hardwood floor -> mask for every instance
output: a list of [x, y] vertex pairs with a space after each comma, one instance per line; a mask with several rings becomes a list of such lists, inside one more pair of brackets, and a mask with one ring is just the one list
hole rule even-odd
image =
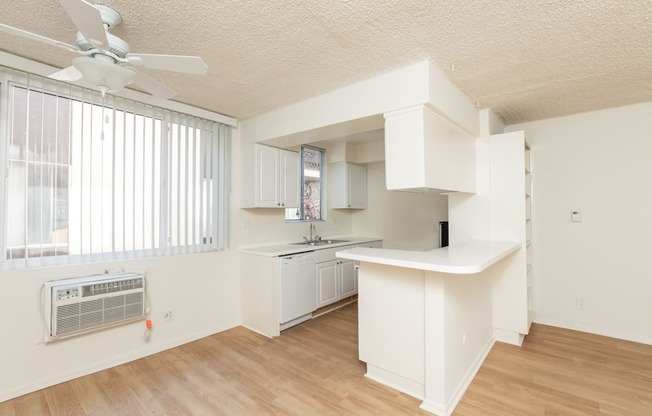
[[497, 342], [455, 411], [454, 416], [487, 415], [520, 415], [571, 416], [578, 415], [652, 416], [652, 346], [542, 325], [534, 325], [521, 348]]
[[[0, 404], [0, 415], [16, 416], [27, 415], [370, 415], [428, 415], [418, 408], [420, 401], [364, 378], [365, 365], [357, 360], [357, 305], [353, 304], [283, 332], [281, 337], [271, 340], [242, 328], [237, 328], [158, 354], [17, 398]], [[454, 416], [533, 415], [652, 415], [652, 346], [633, 343], [535, 324], [522, 348], [497, 343], [455, 411]]]

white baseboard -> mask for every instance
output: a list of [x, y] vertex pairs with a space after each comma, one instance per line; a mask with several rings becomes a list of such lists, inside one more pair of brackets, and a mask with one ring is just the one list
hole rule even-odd
[[550, 319], [543, 317], [537, 316], [534, 321], [534, 323], [546, 325], [583, 332], [629, 341], [652, 345], [652, 337], [623, 333], [616, 331], [608, 330], [589, 326]]
[[472, 382], [495, 343], [495, 339], [491, 337], [473, 361], [467, 371], [453, 391], [453, 393], [447, 403], [439, 403], [424, 397], [425, 393], [425, 385], [407, 379], [374, 366], [367, 364], [367, 370], [366, 377], [416, 398], [423, 400], [420, 406], [421, 409], [439, 416], [450, 416], [457, 405]]
[[426, 398], [419, 407], [427, 412], [433, 413], [439, 416], [450, 416], [453, 412], [464, 395], [464, 394], [471, 384], [487, 356], [496, 342], [496, 340], [492, 337], [485, 345], [475, 359], [462, 379], [453, 392], [453, 394], [446, 404], [435, 402]]
[[449, 413], [446, 412], [446, 407], [440, 404], [426, 399], [422, 403], [419, 407], [423, 410], [438, 416], [449, 416]]
[[80, 377], [120, 365], [164, 351], [209, 336], [219, 333], [237, 326], [237, 325], [229, 327], [218, 327], [201, 331], [155, 345], [147, 346], [136, 351], [114, 357], [77, 370], [55, 376], [32, 383], [26, 385], [20, 386], [8, 391], [0, 392], [0, 402], [8, 400], [45, 388]]
[[450, 416], [468, 388], [494, 345], [496, 340], [492, 337], [485, 345], [476, 358], [454, 391], [452, 396], [445, 405], [431, 401], [426, 398], [420, 406], [421, 409], [435, 414], [441, 416]]
[[279, 327], [280, 331], [282, 331], [291, 327], [295, 326], [299, 324], [307, 321], [313, 318], [312, 313], [308, 313], [308, 314], [302, 316], [285, 323], [286, 324], [280, 324]]
[[497, 328], [494, 328], [493, 332], [495, 340], [497, 341], [515, 345], [520, 347], [524, 339], [524, 335], [517, 332], [509, 331]]
[[280, 336], [280, 325], [279, 328], [279, 333], [274, 335], [271, 335], [268, 333], [263, 332], [260, 330], [243, 323], [242, 322], [240, 326], [241, 326], [246, 329], [268, 338], [273, 339], [279, 336]]
[[454, 391], [452, 396], [446, 405], [447, 416], [453, 413], [453, 411], [470, 385], [494, 345], [496, 340], [492, 337], [485, 345], [478, 355], [469, 369]]
[[422, 384], [382, 369], [373, 365], [367, 364], [367, 370], [365, 377], [399, 391], [421, 400], [424, 399], [425, 386]]
[[312, 316], [313, 319], [321, 316], [325, 315], [350, 304], [358, 302], [357, 298], [350, 301], [337, 306], [320, 313]]

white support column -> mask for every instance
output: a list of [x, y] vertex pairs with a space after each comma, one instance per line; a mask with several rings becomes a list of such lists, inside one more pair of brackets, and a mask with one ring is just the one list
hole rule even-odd
[[425, 343], [427, 353], [425, 357], [425, 398], [420, 408], [439, 415], [446, 415], [446, 389], [445, 320], [445, 279], [441, 273], [425, 272], [425, 314], [427, 318], [425, 324]]

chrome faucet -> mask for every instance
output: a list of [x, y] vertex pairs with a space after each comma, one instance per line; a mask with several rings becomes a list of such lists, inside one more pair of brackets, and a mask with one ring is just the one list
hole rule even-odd
[[[310, 230], [309, 238], [304, 236], [304, 241], [307, 243], [313, 243], [322, 239], [321, 238], [320, 236], [316, 234], [316, 227], [314, 223], [310, 223]], [[314, 238], [313, 236], [313, 232], [315, 232]]]

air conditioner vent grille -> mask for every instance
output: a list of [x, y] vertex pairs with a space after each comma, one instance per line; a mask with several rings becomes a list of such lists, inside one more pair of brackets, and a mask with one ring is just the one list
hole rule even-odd
[[64, 334], [75, 331], [79, 330], [79, 320], [77, 316], [73, 317], [70, 317], [57, 320], [57, 330], [58, 334]]
[[79, 325], [79, 329], [86, 329], [95, 327], [99, 326], [103, 324], [103, 313], [100, 311], [97, 312], [87, 313], [80, 316]]
[[103, 299], [99, 299], [95, 300], [82, 302], [79, 304], [81, 307], [81, 313], [84, 314], [89, 313], [100, 310], [103, 308]]
[[105, 298], [104, 301], [104, 307], [106, 308], [110, 308], [123, 307], [125, 304], [125, 296], [113, 296], [115, 297]]
[[135, 304], [139, 304], [143, 303], [143, 292], [136, 292], [138, 293], [127, 294], [126, 297], [126, 304], [129, 305]]
[[140, 317], [142, 314], [141, 305], [139, 304], [134, 304], [130, 305], [125, 306], [125, 319], [135, 318], [136, 317]]
[[49, 295], [46, 299], [46, 309], [49, 313], [50, 331], [49, 338], [45, 341], [50, 341], [64, 335], [69, 336], [139, 319], [144, 319], [145, 313], [144, 276], [133, 273], [127, 273], [116, 277], [100, 279], [96, 277], [73, 279], [45, 283], [50, 290]]
[[57, 314], [60, 319], [65, 319], [69, 317], [79, 315], [80, 311], [80, 305], [78, 304], [69, 304], [71, 305], [66, 305], [60, 306], [56, 309], [58, 309]]
[[140, 278], [126, 279], [121, 281], [101, 282], [94, 282], [96, 283], [82, 285], [82, 297], [86, 297], [100, 295], [104, 294], [143, 288], [143, 280], [141, 276]]

